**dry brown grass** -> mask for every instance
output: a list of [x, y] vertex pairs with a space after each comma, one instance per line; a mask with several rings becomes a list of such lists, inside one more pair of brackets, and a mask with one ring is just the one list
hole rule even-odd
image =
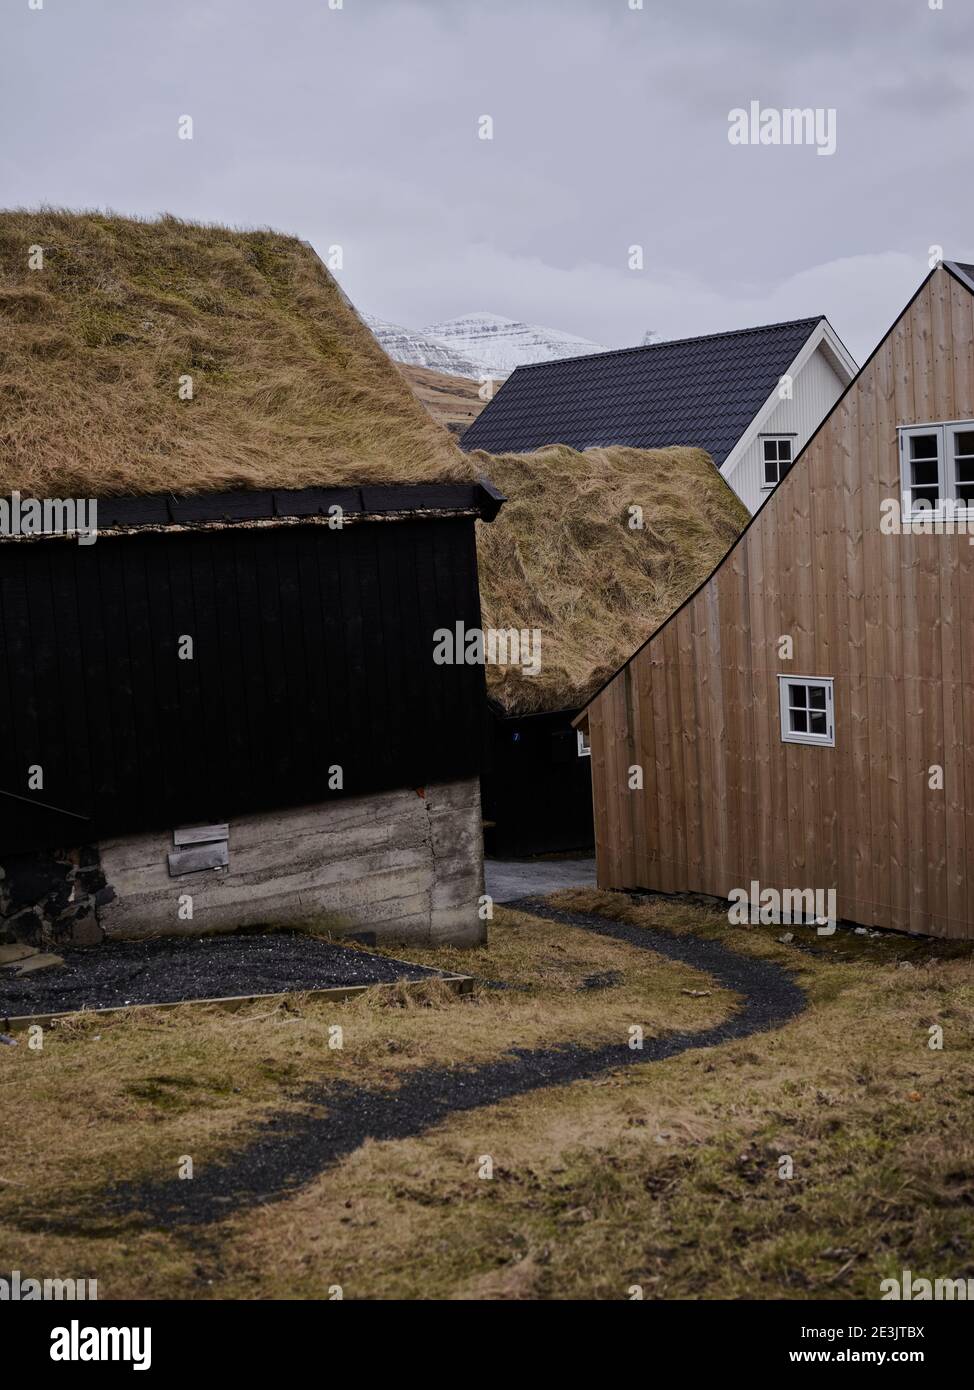
[[[388, 1087], [415, 1065], [476, 1060], [513, 1045], [578, 1040], [630, 1017], [696, 1029], [733, 1006], [725, 991], [697, 999], [681, 991], [701, 984], [694, 972], [604, 938], [500, 910], [490, 946], [435, 959], [527, 988], [394, 1006], [378, 994], [331, 1009], [303, 999], [243, 1016], [198, 1009], [90, 1021], [50, 1037], [42, 1054], [0, 1050], [0, 1099], [6, 1120], [0, 1203], [5, 1268], [99, 1278], [101, 1297], [326, 1297], [337, 1283], [347, 1298], [622, 1299], [639, 1283], [647, 1298], [876, 1298], [879, 1280], [908, 1266], [916, 1275], [971, 1276], [974, 1241], [974, 965], [969, 952], [946, 959], [934, 944], [891, 937], [820, 941], [816, 956], [779, 942], [780, 928], [727, 928], [726, 911], [695, 899], [661, 897], [634, 904], [621, 894], [560, 894], [564, 905], [595, 908], [633, 922], [720, 936], [734, 949], [774, 959], [795, 971], [809, 995], [809, 1010], [779, 1030], [456, 1115], [416, 1139], [367, 1144], [293, 1196], [233, 1215], [213, 1229], [143, 1232], [105, 1220], [99, 1237], [30, 1229], [34, 1215], [72, 1210], [91, 1223], [103, 1182], [122, 1176], [174, 1171], [181, 1153], [205, 1162], [245, 1136], [256, 1117], [293, 1099], [302, 1082], [331, 1075]], [[609, 967], [626, 973], [616, 990], [578, 992], [584, 974]], [[345, 1050], [327, 1049], [327, 1026], [345, 1025]], [[944, 1027], [944, 1051], [928, 1049], [928, 1026]], [[494, 1158], [494, 1179], [477, 1177], [483, 1154]], [[794, 1158], [792, 1179], [777, 1176], [782, 1153]]]
[[476, 380], [455, 376], [400, 362], [397, 366], [418, 399], [435, 421], [456, 435], [468, 428], [488, 403], [479, 396], [480, 386]]
[[[748, 513], [704, 452], [689, 447], [647, 451], [618, 446], [579, 452], [561, 444], [526, 455], [473, 453], [477, 466], [510, 498], [492, 525], [479, 527], [478, 547], [484, 626], [541, 630], [541, 674], [527, 677], [516, 667], [487, 667], [489, 697], [507, 712], [525, 713], [580, 706], [711, 572], [748, 521]], [[644, 530], [630, 529], [630, 506], [642, 506]]]
[[[416, 1067], [449, 1064], [460, 1058], [472, 1065], [500, 1057], [512, 1046], [545, 1047], [556, 1037], [595, 1045], [613, 1035], [625, 1042], [629, 1024], [639, 1022], [650, 1036], [676, 1027], [701, 1028], [719, 1020], [734, 1006], [734, 996], [719, 990], [699, 998], [682, 991], [710, 987], [699, 972], [621, 943], [499, 908], [488, 947], [413, 948], [409, 956], [419, 963], [508, 983], [506, 991], [477, 986], [472, 997], [458, 997], [436, 980], [419, 988], [378, 990], [338, 1002], [298, 994], [254, 1003], [233, 1014], [202, 1004], [163, 1010], [136, 1009], [115, 1015], [79, 1015], [46, 1029], [44, 1049], [35, 1054], [25, 1044], [0, 1051], [0, 1107], [9, 1118], [4, 1130], [10, 1141], [0, 1179], [34, 1203], [59, 1188], [85, 1188], [163, 1169], [172, 1151], [211, 1155], [252, 1126], [269, 1105], [284, 1103], [303, 1083], [331, 1078], [358, 1084], [391, 1085]], [[607, 970], [618, 972], [619, 984], [604, 991], [580, 988], [585, 977]], [[342, 1050], [329, 1048], [329, 1026], [338, 1023], [345, 1030]], [[0, 1184], [0, 1221], [8, 1190]]]
[[[970, 954], [944, 959], [933, 944], [885, 937], [884, 960], [871, 937], [824, 943], [815, 957], [776, 941], [781, 928], [727, 929], [726, 910], [689, 898], [658, 898], [635, 905], [620, 894], [559, 894], [564, 906], [595, 908], [630, 922], [719, 936], [736, 950], [774, 958], [797, 973], [810, 998], [809, 1010], [778, 1031], [512, 1101], [461, 1117], [416, 1140], [368, 1145], [283, 1206], [229, 1223], [234, 1265], [215, 1276], [223, 1294], [320, 1297], [337, 1282], [349, 1298], [625, 1299], [637, 1284], [646, 1298], [877, 1298], [880, 1280], [910, 1267], [916, 1274], [970, 1277], [974, 1233], [974, 1080], [974, 966]], [[945, 1027], [944, 1052], [927, 1048], [927, 1027], [934, 1021]], [[478, 1160], [486, 1152], [495, 1158], [494, 1180], [477, 1180]], [[793, 1178], [778, 1176], [782, 1154], [793, 1158]]]
[[[104, 495], [166, 491], [189, 493], [230, 488], [425, 482], [473, 478], [471, 463], [425, 413], [310, 247], [295, 238], [268, 230], [242, 230], [193, 224], [168, 217], [147, 222], [105, 214], [41, 209], [0, 212], [0, 489], [40, 496]], [[44, 247], [44, 269], [28, 269], [30, 247]], [[178, 399], [179, 378], [193, 376], [194, 399]]]

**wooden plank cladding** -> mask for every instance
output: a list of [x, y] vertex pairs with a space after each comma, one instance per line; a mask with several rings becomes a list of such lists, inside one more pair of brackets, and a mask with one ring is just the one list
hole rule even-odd
[[482, 666], [434, 664], [433, 631], [480, 624], [473, 517], [440, 514], [335, 529], [324, 526], [135, 533], [88, 547], [66, 539], [0, 546], [0, 727], [0, 849], [7, 853], [93, 843], [107, 836], [225, 821], [233, 816], [387, 789], [469, 778], [479, 772], [483, 748], [484, 674]]
[[[901, 497], [898, 428], [919, 423], [974, 420], [974, 294], [966, 275], [937, 266], [788, 474], [711, 577], [603, 689], [588, 708], [600, 886], [697, 892], [723, 897], [756, 881], [763, 888], [835, 890], [838, 919], [946, 937], [974, 937], [974, 548], [967, 534], [883, 534], [883, 502]], [[791, 674], [832, 680], [834, 688], [834, 746], [783, 742], [778, 680]], [[630, 789], [629, 768], [642, 767], [643, 790]]]

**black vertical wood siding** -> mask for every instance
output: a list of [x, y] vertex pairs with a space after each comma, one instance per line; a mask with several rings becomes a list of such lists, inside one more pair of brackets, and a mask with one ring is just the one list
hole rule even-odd
[[[0, 546], [0, 793], [0, 849], [11, 853], [83, 843], [111, 835], [202, 821], [220, 821], [241, 813], [474, 774], [480, 769], [484, 726], [484, 672], [479, 666], [433, 665], [434, 630], [480, 623], [473, 519], [466, 517], [358, 523], [339, 530], [313, 526], [104, 537], [91, 547], [60, 539]], [[328, 791], [328, 768], [338, 763], [344, 771], [343, 792]], [[44, 789], [28, 790], [28, 767], [43, 767]], [[194, 659], [178, 659], [180, 636], [193, 637]]]

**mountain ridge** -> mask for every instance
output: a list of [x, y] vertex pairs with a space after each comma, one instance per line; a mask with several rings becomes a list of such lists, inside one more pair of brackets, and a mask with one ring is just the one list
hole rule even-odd
[[519, 366], [606, 351], [604, 347], [589, 340], [548, 327], [511, 319], [484, 310], [425, 326], [422, 333], [435, 340], [445, 342], [455, 351], [483, 365], [487, 373], [507, 375]]
[[504, 378], [519, 366], [605, 351], [599, 344], [558, 330], [511, 319], [485, 311], [478, 311], [413, 330], [366, 313], [360, 315], [388, 355], [400, 364], [478, 380], [482, 377]]

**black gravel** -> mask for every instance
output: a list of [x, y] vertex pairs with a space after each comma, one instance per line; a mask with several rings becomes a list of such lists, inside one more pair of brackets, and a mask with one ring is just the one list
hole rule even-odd
[[290, 992], [333, 987], [417, 980], [443, 973], [328, 943], [294, 931], [190, 938], [174, 937], [136, 942], [107, 942], [97, 947], [67, 949], [61, 952], [66, 965], [18, 978], [6, 970], [0, 970], [0, 1019], [98, 1008]]
[[717, 942], [618, 923], [594, 914], [563, 912], [531, 898], [513, 904], [520, 910], [617, 939], [707, 972], [719, 985], [742, 996], [742, 1005], [728, 1020], [703, 1031], [646, 1039], [642, 1050], [631, 1050], [626, 1039], [615, 1039], [595, 1048], [569, 1043], [533, 1050], [514, 1048], [504, 1057], [478, 1066], [427, 1067], [406, 1075], [397, 1090], [380, 1090], [332, 1080], [306, 1088], [300, 1096], [307, 1110], [281, 1112], [265, 1120], [247, 1146], [218, 1164], [198, 1165], [193, 1182], [173, 1180], [120, 1185], [103, 1195], [102, 1212], [125, 1213], [153, 1227], [206, 1226], [231, 1213], [286, 1196], [371, 1139], [379, 1141], [417, 1136], [454, 1113], [466, 1112], [547, 1087], [558, 1086], [631, 1065], [662, 1061], [689, 1050], [709, 1048], [783, 1025], [805, 1009], [805, 994], [785, 970], [770, 960], [738, 954]]

